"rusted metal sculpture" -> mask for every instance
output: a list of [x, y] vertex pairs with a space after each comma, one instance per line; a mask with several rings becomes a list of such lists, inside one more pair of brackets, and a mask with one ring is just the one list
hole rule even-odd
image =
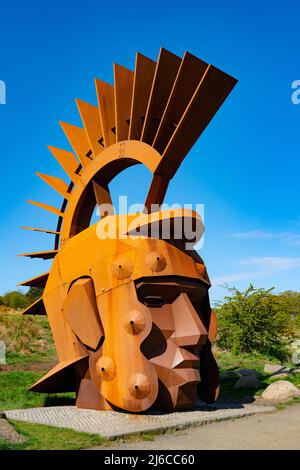
[[[23, 254], [32, 258], [54, 259], [50, 272], [24, 282], [20, 285], [45, 287], [43, 297], [26, 310], [25, 314], [47, 314], [60, 362], [30, 389], [37, 392], [57, 392], [76, 391], [76, 403], [78, 407], [103, 410], [120, 409], [139, 413], [152, 408], [168, 410], [190, 408], [199, 396], [207, 402], [215, 401], [219, 388], [218, 368], [211, 351], [211, 344], [216, 334], [216, 318], [210, 307], [208, 293], [210, 284], [203, 261], [194, 249], [187, 250], [184, 237], [177, 241], [171, 231], [168, 239], [149, 237], [150, 229], [168, 221], [173, 228], [176, 222], [189, 220], [194, 224], [203, 224], [195, 211], [151, 212], [152, 204], [161, 205], [169, 183], [189, 150], [204, 130], [236, 83], [235, 79], [187, 52], [182, 59], [162, 48], [156, 63], [138, 52], [134, 72], [114, 64], [114, 86], [97, 79], [95, 83], [99, 106], [76, 100], [84, 128], [60, 123], [75, 153], [51, 147], [51, 151], [72, 181], [68, 184], [59, 178], [37, 173], [41, 178], [64, 197], [61, 209], [33, 201], [29, 202], [58, 215], [56, 231], [31, 228], [55, 235], [54, 250]], [[153, 177], [145, 205], [149, 212], [137, 215], [113, 215], [103, 211], [103, 204], [111, 204], [109, 184], [113, 178], [125, 169], [141, 162], [152, 172]], [[115, 223], [116, 235], [103, 240], [97, 230], [109, 221]], [[100, 208], [100, 223], [90, 225], [92, 215], [97, 204]], [[128, 218], [131, 223], [130, 238], [128, 230]]]

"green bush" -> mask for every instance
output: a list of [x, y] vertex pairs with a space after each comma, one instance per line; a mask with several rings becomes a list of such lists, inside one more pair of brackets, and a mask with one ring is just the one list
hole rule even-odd
[[297, 328], [300, 329], [300, 292], [288, 291], [284, 291], [279, 295], [289, 300], [291, 312], [295, 322]]
[[12, 309], [23, 309], [27, 307], [37, 300], [37, 299], [41, 297], [43, 293], [43, 289], [38, 287], [30, 287], [25, 295], [20, 291], [15, 291], [7, 292], [4, 296], [0, 296], [0, 305], [4, 305]]
[[241, 292], [235, 288], [228, 289], [232, 295], [225, 297], [225, 303], [217, 309], [217, 313], [219, 329], [217, 343], [219, 347], [226, 349], [235, 353], [243, 352], [248, 353], [254, 352], [264, 354], [282, 360], [286, 359], [288, 355], [288, 348], [294, 335], [294, 322], [291, 307], [291, 303], [287, 297], [273, 294], [271, 289], [267, 290], [263, 289], [256, 289], [251, 284], [245, 292]]
[[18, 291], [14, 291], [7, 293], [2, 297], [3, 303], [4, 305], [13, 309], [20, 309], [25, 308], [28, 304], [27, 300], [25, 295]]

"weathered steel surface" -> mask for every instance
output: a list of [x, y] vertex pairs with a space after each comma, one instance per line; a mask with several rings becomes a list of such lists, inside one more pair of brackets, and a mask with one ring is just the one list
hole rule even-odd
[[[198, 395], [210, 403], [217, 398], [219, 389], [218, 367], [210, 349], [217, 332], [217, 318], [210, 308], [208, 292], [210, 284], [204, 263], [196, 251], [192, 248], [202, 236], [204, 228], [200, 216], [194, 212], [180, 209], [170, 212], [157, 210], [151, 214], [151, 204], [162, 204], [169, 183], [189, 150], [204, 130], [237, 82], [232, 77], [187, 52], [182, 59], [168, 51], [161, 49], [157, 62], [137, 53], [134, 72], [119, 65], [114, 65], [114, 85], [95, 79], [98, 106], [76, 100], [83, 127], [60, 123], [75, 153], [53, 147], [49, 147], [70, 181], [43, 174], [37, 174], [64, 198], [60, 209], [34, 201], [29, 202], [59, 216], [56, 230], [25, 228], [56, 235], [54, 250], [23, 254], [32, 258], [54, 258], [50, 272], [25, 281], [22, 285], [45, 287], [43, 297], [26, 310], [27, 314], [47, 313], [59, 358], [59, 363], [30, 389], [41, 392], [76, 391], [78, 407], [99, 410], [121, 409], [139, 413], [151, 408], [173, 410], [193, 407]], [[153, 177], [145, 205], [150, 213], [115, 215], [111, 210], [110, 182], [125, 169], [137, 164], [144, 164], [151, 172]], [[186, 222], [198, 225], [198, 235], [191, 241], [184, 233], [179, 240], [175, 236], [175, 227]], [[99, 231], [112, 222], [117, 231], [107, 238], [99, 236]], [[98, 223], [91, 226], [91, 219], [97, 206], [100, 210]], [[168, 236], [163, 235], [161, 228], [166, 221], [171, 229]]]

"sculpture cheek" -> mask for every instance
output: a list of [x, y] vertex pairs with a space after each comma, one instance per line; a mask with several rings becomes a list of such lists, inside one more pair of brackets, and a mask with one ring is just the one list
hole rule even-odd
[[146, 265], [150, 268], [152, 272], [158, 272], [162, 271], [166, 268], [167, 264], [167, 263], [166, 259], [163, 254], [156, 251], [152, 251], [148, 253], [147, 253], [145, 257], [145, 261]]
[[[141, 310], [132, 310], [125, 314], [124, 322], [123, 325], [126, 332], [132, 335], [137, 335], [144, 331], [147, 322], [146, 318], [144, 314]], [[148, 321], [149, 323], [149, 318]]]
[[116, 367], [115, 363], [111, 357], [107, 356], [101, 356], [97, 361], [95, 365], [95, 369], [97, 374], [101, 380], [106, 381], [113, 380], [116, 374]]
[[119, 259], [115, 260], [111, 267], [112, 273], [112, 275], [116, 278], [120, 280], [122, 280], [126, 279], [130, 277], [133, 271], [133, 267], [132, 263], [129, 259], [125, 258], [117, 258]]
[[131, 376], [129, 382], [129, 391], [131, 395], [135, 398], [139, 400], [146, 398], [151, 392], [151, 383], [148, 377], [144, 374], [140, 373], [136, 373]]

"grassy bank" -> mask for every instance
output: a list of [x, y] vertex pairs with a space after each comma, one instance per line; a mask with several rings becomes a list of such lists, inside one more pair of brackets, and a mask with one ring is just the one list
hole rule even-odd
[[6, 361], [8, 365], [21, 365], [25, 366], [36, 362], [44, 362], [55, 361], [56, 355], [53, 341], [47, 317], [41, 316], [23, 316], [18, 312], [13, 312], [9, 313], [0, 313], [0, 340], [4, 341], [6, 348]]
[[18, 432], [25, 437], [26, 441], [22, 443], [12, 444], [6, 442], [0, 439], [0, 450], [77, 450], [91, 447], [99, 445], [103, 443], [104, 439], [100, 436], [92, 434], [82, 433], [76, 432], [72, 430], [58, 428], [50, 426], [40, 425], [22, 422], [10, 421]]
[[29, 392], [28, 388], [43, 376], [57, 361], [54, 345], [47, 317], [41, 316], [23, 316], [17, 311], [6, 312], [0, 314], [0, 340], [4, 341], [6, 346], [6, 365], [0, 365], [0, 410], [22, 408], [68, 404], [74, 404], [74, 394], [70, 393], [66, 394], [52, 395]]

